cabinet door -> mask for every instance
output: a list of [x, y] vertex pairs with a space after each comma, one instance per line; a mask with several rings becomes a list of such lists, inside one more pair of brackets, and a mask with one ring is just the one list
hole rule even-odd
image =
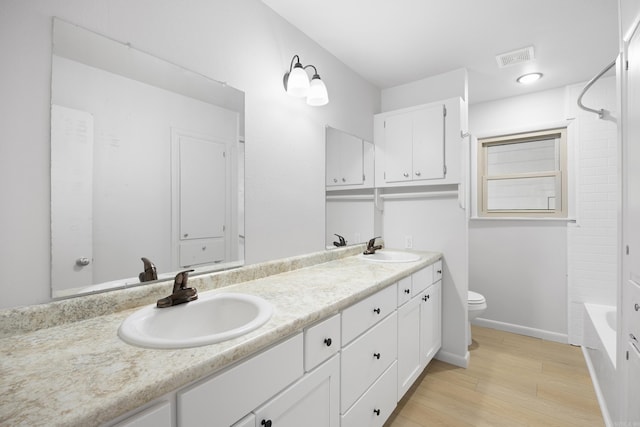
[[441, 282], [437, 282], [427, 289], [424, 293], [419, 296], [421, 304], [421, 334], [420, 341], [422, 360], [422, 366], [426, 367], [433, 357], [441, 347]]
[[326, 133], [326, 186], [360, 185], [364, 183], [364, 153], [363, 140], [335, 129], [331, 128], [327, 128]]
[[224, 230], [226, 207], [225, 203], [227, 190], [225, 144], [181, 135], [179, 141], [180, 213], [180, 239], [224, 237]]
[[173, 426], [171, 405], [170, 402], [164, 402], [153, 406], [133, 416], [122, 422], [115, 425], [114, 427], [171, 427]]
[[413, 144], [413, 116], [410, 114], [399, 114], [385, 118], [384, 126], [384, 142], [385, 178], [385, 182], [394, 182], [411, 181], [413, 173], [412, 168]]
[[398, 375], [398, 382], [397, 386], [398, 390], [397, 401], [401, 399], [422, 371], [422, 363], [420, 339], [420, 318], [422, 301], [420, 296], [413, 298], [407, 303], [398, 309], [398, 353], [397, 357]]
[[444, 134], [444, 106], [440, 105], [433, 107], [420, 110], [413, 113], [413, 163], [412, 161], [413, 180], [418, 180], [439, 179], [444, 178], [444, 167], [445, 163], [444, 154], [445, 143]]
[[339, 375], [340, 365], [339, 356], [335, 355], [328, 361], [302, 378], [277, 396], [255, 411], [256, 419], [256, 427], [262, 427], [266, 425], [271, 425], [279, 427], [339, 427], [340, 418], [339, 409]]

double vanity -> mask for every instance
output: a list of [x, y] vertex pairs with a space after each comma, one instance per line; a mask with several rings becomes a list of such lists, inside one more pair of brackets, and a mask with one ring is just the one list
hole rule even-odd
[[[1, 339], [0, 424], [10, 425], [225, 426], [382, 426], [399, 401], [441, 346], [441, 254], [432, 252], [396, 253], [383, 249], [376, 258], [362, 256], [362, 245], [248, 266], [236, 270], [189, 278], [189, 285], [198, 289], [203, 307], [223, 307], [222, 299], [227, 298], [236, 320], [253, 317], [239, 313], [242, 304], [255, 305], [258, 314], [270, 313], [265, 323], [203, 346], [187, 338], [211, 333], [193, 306], [194, 314], [161, 319], [171, 326], [173, 335], [161, 336], [165, 343], [133, 342], [130, 337], [119, 338], [118, 329], [148, 311], [152, 317], [155, 311], [141, 305], [152, 304], [171, 289], [170, 281], [117, 291], [0, 312], [4, 326]], [[187, 313], [192, 302], [160, 310]], [[45, 319], [62, 319], [65, 310], [71, 319], [47, 324]], [[150, 330], [140, 329], [129, 334], [148, 335]]]

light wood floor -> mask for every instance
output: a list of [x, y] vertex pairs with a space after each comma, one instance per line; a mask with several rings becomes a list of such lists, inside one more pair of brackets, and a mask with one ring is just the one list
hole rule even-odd
[[563, 426], [605, 426], [581, 349], [577, 347], [495, 330], [472, 326], [473, 343], [470, 349], [471, 356], [469, 369], [464, 369], [434, 360], [401, 401], [384, 427], [461, 426]]

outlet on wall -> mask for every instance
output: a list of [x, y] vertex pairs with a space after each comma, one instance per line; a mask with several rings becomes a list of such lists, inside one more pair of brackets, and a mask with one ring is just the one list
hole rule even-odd
[[413, 241], [412, 236], [405, 236], [405, 249], [411, 249], [413, 246]]

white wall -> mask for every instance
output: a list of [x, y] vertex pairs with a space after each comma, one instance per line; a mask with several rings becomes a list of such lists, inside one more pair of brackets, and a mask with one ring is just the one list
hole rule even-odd
[[[82, 0], [3, 0], [0, 6], [0, 51], [3, 65], [0, 69], [0, 127], [3, 131], [0, 146], [0, 198], [6, 206], [0, 210], [0, 271], [12, 272], [11, 280], [2, 280], [0, 308], [48, 301], [50, 296], [49, 119], [52, 15], [77, 24], [231, 85], [245, 92], [246, 124], [246, 261], [250, 263], [324, 249], [324, 126], [329, 125], [372, 141], [373, 114], [379, 112], [380, 92], [257, 0], [194, 0], [187, 2], [164, 0], [96, 0], [89, 3]], [[294, 54], [299, 54], [304, 64], [311, 63], [317, 67], [329, 90], [330, 103], [324, 107], [309, 107], [302, 100], [287, 97], [282, 86], [282, 78]]]
[[[554, 340], [576, 342], [581, 341], [582, 302], [609, 303], [615, 300], [616, 237], [617, 233], [615, 217], [610, 210], [616, 206], [616, 173], [615, 126], [610, 122], [599, 120], [596, 115], [580, 112], [574, 106], [583, 84], [489, 102], [470, 105], [469, 130], [479, 137], [546, 128], [569, 122], [569, 176], [570, 215], [578, 220], [575, 224], [554, 220], [500, 220], [472, 219], [469, 228], [470, 289], [486, 295], [488, 307], [479, 323]], [[613, 105], [602, 101], [615, 95], [615, 79], [608, 78], [598, 83], [584, 100], [585, 104], [600, 108]], [[475, 188], [475, 154], [472, 161], [474, 181], [471, 188]]]

